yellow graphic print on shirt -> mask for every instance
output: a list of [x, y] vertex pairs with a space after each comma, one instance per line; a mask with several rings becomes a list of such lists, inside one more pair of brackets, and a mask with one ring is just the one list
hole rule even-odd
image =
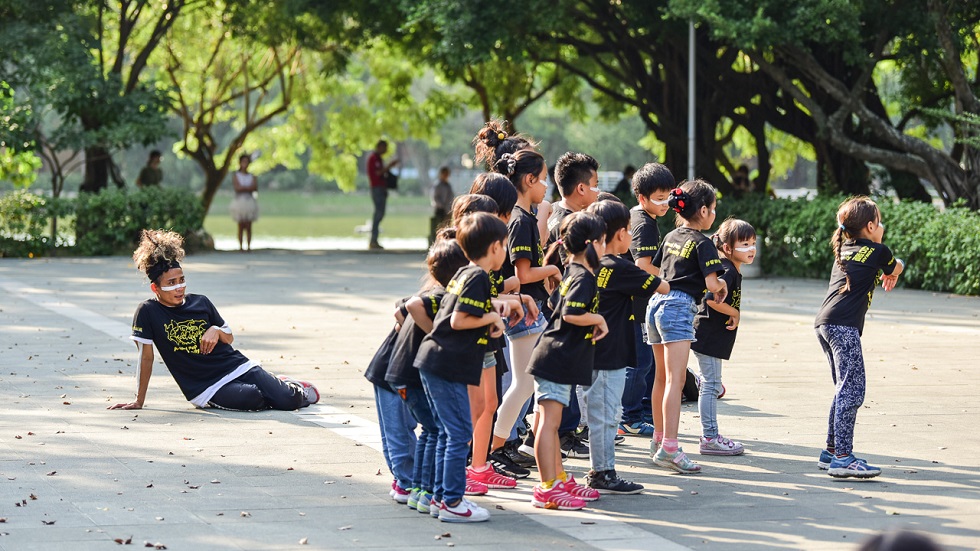
[[164, 324], [164, 328], [166, 332], [167, 338], [174, 346], [174, 351], [180, 351], [190, 353], [200, 353], [200, 342], [201, 338], [205, 332], [207, 324], [206, 320], [186, 320], [182, 321], [176, 321]]

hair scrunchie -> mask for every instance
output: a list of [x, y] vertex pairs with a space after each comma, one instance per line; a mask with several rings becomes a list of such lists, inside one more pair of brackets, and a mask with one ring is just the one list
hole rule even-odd
[[684, 216], [685, 211], [689, 211], [692, 202], [690, 196], [685, 191], [680, 188], [674, 188], [670, 193], [668, 200], [668, 204], [671, 209], [682, 216]]
[[516, 169], [516, 163], [517, 161], [513, 154], [505, 153], [498, 161], [495, 167], [498, 172], [509, 177], [515, 173]]

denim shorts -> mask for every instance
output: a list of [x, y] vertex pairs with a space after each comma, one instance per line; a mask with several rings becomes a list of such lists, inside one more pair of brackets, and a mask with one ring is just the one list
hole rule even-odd
[[698, 310], [694, 297], [682, 291], [671, 290], [667, 295], [655, 294], [650, 300], [647, 313], [647, 344], [664, 344], [682, 341], [688, 341], [695, 342], [694, 317]]
[[483, 369], [487, 369], [492, 368], [496, 366], [496, 357], [494, 351], [487, 351], [484, 356], [483, 363]]
[[[527, 324], [525, 319], [523, 318], [514, 326], [506, 328], [505, 333], [506, 337], [512, 340], [526, 336], [538, 334], [544, 332], [547, 326], [547, 320], [541, 312], [542, 301], [536, 301], [538, 307], [539, 313], [538, 317], [531, 324]], [[527, 309], [525, 306], [523, 309], [526, 317]]]
[[538, 403], [544, 400], [553, 400], [559, 402], [565, 407], [569, 406], [571, 399], [572, 385], [556, 383], [539, 377], [534, 377], [535, 387], [535, 402]]

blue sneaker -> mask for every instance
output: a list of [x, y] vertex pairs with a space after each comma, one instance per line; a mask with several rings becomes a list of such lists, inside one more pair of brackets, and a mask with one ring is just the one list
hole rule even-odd
[[829, 466], [828, 471], [829, 475], [836, 478], [872, 478], [881, 474], [881, 468], [868, 465], [864, 459], [858, 459], [852, 454], [842, 458], [834, 457]]
[[644, 436], [648, 437], [653, 435], [655, 430], [653, 425], [642, 421], [630, 424], [620, 423], [618, 427], [618, 435]]
[[817, 465], [819, 469], [824, 470], [828, 470], [835, 456], [825, 449], [821, 451]]
[[424, 490], [421, 490], [418, 497], [416, 510], [420, 513], [426, 514], [430, 514], [430, 505], [432, 497], [432, 494]]

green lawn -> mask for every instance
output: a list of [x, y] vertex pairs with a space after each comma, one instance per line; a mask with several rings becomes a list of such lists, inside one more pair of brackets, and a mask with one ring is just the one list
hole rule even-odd
[[[261, 191], [259, 195], [260, 218], [253, 226], [253, 234], [257, 236], [278, 237], [347, 237], [361, 235], [355, 232], [354, 227], [370, 224], [373, 206], [368, 194], [317, 193], [286, 191]], [[381, 225], [384, 237], [425, 237], [428, 233], [431, 208], [426, 197], [393, 195], [389, 196], [386, 215]], [[219, 193], [215, 198], [204, 224], [206, 230], [214, 236], [236, 236], [238, 225], [229, 217], [228, 208], [233, 196], [229, 193]]]

